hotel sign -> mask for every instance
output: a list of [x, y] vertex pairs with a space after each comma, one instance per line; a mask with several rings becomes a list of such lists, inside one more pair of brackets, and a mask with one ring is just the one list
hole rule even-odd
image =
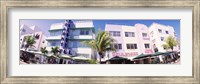
[[123, 52], [117, 53], [119, 52], [114, 52], [113, 51], [112, 56], [134, 56], [138, 55], [138, 52]]

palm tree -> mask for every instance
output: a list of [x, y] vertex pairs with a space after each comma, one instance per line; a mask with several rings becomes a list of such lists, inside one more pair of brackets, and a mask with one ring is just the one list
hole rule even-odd
[[59, 47], [55, 46], [57, 47], [53, 47], [51, 48], [51, 52], [52, 52], [54, 56], [58, 56], [59, 51]]
[[36, 43], [35, 38], [31, 36], [27, 36], [25, 39], [26, 41], [25, 50], [26, 52], [27, 48], [32, 47], [34, 43], [35, 44]]
[[84, 43], [88, 45], [98, 53], [100, 57], [99, 58], [99, 59], [101, 63], [101, 58], [103, 58], [105, 54], [106, 51], [115, 51], [116, 49], [111, 45], [114, 43], [114, 39], [111, 37], [110, 36], [108, 32], [106, 31], [101, 31], [99, 30], [95, 40], [85, 41]]
[[47, 55], [45, 54], [49, 52], [46, 50], [46, 47], [41, 47], [40, 51], [45, 55]]
[[171, 49], [173, 52], [174, 46], [178, 46], [176, 45], [178, 44], [176, 39], [174, 37], [170, 36], [168, 36], [165, 41], [166, 43], [167, 44], [163, 44], [162, 47], [165, 49]]

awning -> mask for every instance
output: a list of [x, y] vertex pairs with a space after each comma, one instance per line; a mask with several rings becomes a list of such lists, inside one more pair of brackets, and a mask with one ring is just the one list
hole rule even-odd
[[138, 59], [148, 57], [153, 55], [151, 54], [143, 54], [143, 53], [139, 55], [132, 59]]
[[116, 56], [114, 57], [112, 57], [112, 58], [107, 60], [107, 61], [111, 61], [120, 60], [130, 60], [127, 58]]
[[138, 56], [132, 56], [130, 57], [125, 57], [128, 58], [130, 60], [132, 60]]
[[155, 56], [161, 55], [166, 53], [161, 52], [157, 52], [153, 54], [150, 55]]

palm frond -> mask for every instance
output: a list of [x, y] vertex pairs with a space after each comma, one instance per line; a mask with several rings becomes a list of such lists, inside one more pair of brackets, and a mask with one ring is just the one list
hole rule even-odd
[[168, 36], [165, 40], [166, 44], [162, 45], [163, 48], [167, 49], [171, 48], [173, 51], [173, 47], [176, 46], [178, 45], [176, 44], [178, 44], [176, 39], [172, 36]]

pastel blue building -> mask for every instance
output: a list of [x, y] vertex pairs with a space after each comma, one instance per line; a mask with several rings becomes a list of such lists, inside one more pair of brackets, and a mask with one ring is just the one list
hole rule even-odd
[[47, 50], [51, 51], [51, 47], [59, 46], [58, 47], [60, 48], [60, 53], [63, 54], [68, 54], [74, 56], [82, 56], [88, 58], [92, 58], [94, 57], [94, 53], [92, 49], [87, 45], [84, 43], [82, 42], [87, 41], [94, 39], [95, 39], [95, 29], [92, 21], [78, 21], [66, 20], [66, 21], [62, 23], [58, 23], [52, 24], [50, 30], [49, 29], [50, 36], [46, 39], [48, 42], [47, 46], [48, 44]]

